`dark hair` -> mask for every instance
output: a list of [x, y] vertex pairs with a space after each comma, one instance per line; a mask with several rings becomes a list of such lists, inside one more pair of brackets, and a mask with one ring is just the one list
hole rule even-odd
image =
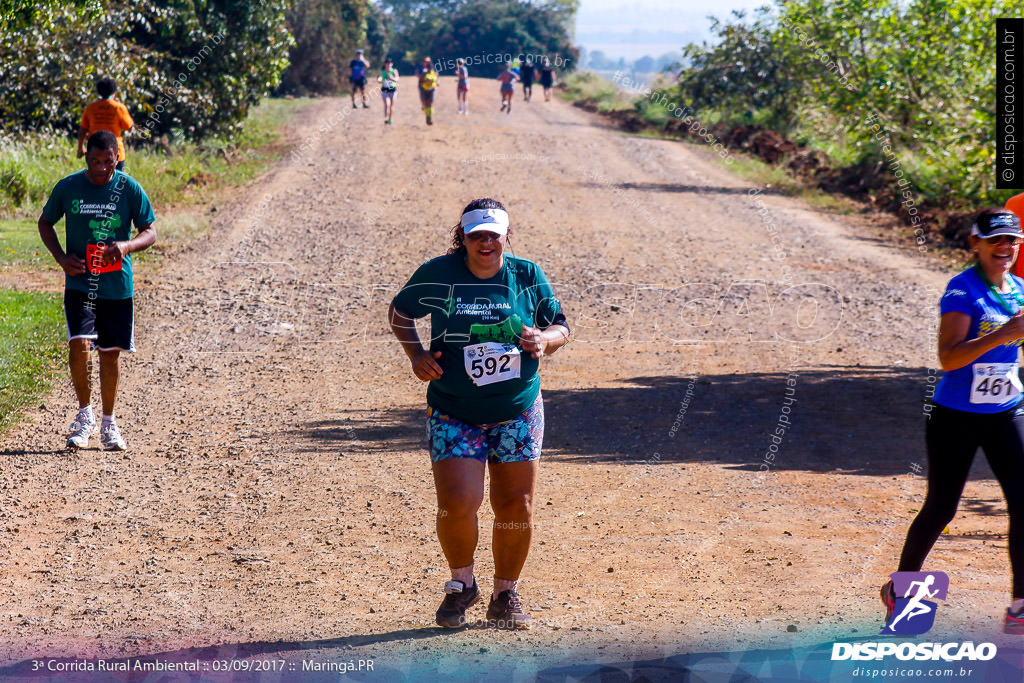
[[101, 150], [112, 150], [116, 156], [119, 152], [117, 140], [113, 133], [104, 130], [93, 133], [88, 139], [86, 152], [94, 148]]
[[[464, 207], [459, 216], [470, 211], [481, 209], [498, 209], [503, 211], [507, 211], [503, 205], [497, 200], [489, 198], [480, 198], [472, 201]], [[466, 248], [464, 242], [464, 237], [461, 228], [461, 220], [452, 229], [452, 245], [447, 254], [466, 253]]]
[[99, 79], [96, 83], [96, 90], [99, 95], [104, 98], [108, 98], [114, 94], [117, 90], [116, 83], [114, 79], [107, 77]]

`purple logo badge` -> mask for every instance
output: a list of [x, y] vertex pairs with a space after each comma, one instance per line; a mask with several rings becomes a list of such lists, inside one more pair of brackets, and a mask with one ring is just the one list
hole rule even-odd
[[882, 635], [917, 635], [925, 633], [933, 627], [937, 605], [932, 599], [945, 600], [950, 580], [944, 572], [896, 572], [891, 574], [895, 596], [895, 605], [890, 618], [881, 632]]

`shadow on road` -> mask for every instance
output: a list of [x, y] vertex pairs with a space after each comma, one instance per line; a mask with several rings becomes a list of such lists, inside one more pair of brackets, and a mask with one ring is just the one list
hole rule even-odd
[[[938, 375], [925, 368], [861, 367], [819, 367], [812, 370], [798, 369], [787, 386], [786, 373], [707, 375], [697, 377], [655, 376], [621, 380], [616, 386], [577, 390], [544, 390], [546, 416], [545, 459], [558, 461], [589, 463], [611, 462], [649, 466], [665, 463], [718, 462], [739, 470], [759, 470], [772, 444], [777, 446], [770, 468], [878, 476], [925, 472], [924, 436], [926, 398]], [[297, 449], [361, 452], [425, 450], [424, 409], [352, 411], [309, 422], [293, 433]], [[987, 464], [981, 456], [976, 461], [974, 478], [992, 478]]]
[[[675, 193], [710, 194], [747, 195], [751, 188], [741, 187], [715, 187], [668, 183], [639, 183], [627, 182], [625, 183], [614, 183], [608, 186], [597, 183], [580, 183], [584, 187], [602, 189], [609, 187], [617, 189]], [[788, 196], [786, 192], [772, 188], [762, 189], [761, 194]]]

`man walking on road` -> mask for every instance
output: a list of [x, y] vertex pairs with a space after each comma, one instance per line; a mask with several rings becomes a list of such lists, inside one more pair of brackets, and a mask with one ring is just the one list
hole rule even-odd
[[78, 140], [77, 156], [82, 158], [86, 153], [85, 144], [90, 135], [102, 130], [109, 131], [115, 136], [117, 143], [117, 159], [116, 170], [124, 171], [125, 151], [123, 140], [123, 132], [133, 128], [134, 122], [125, 105], [115, 98], [116, 82], [110, 78], [103, 78], [96, 82], [96, 89], [101, 98], [87, 104], [81, 119]]
[[355, 58], [350, 61], [350, 76], [352, 107], [357, 109], [356, 98], [356, 91], [360, 91], [362, 98], [362, 104], [363, 108], [368, 108], [366, 93], [366, 76], [369, 64], [364, 58], [362, 49], [357, 49]]
[[[146, 249], [155, 242], [154, 214], [147, 195], [138, 182], [115, 168], [118, 152], [117, 140], [111, 132], [101, 131], [89, 136], [86, 151], [87, 169], [62, 178], [54, 187], [38, 221], [38, 229], [43, 242], [65, 273], [64, 307], [68, 331], [70, 374], [80, 406], [66, 445], [73, 449], [86, 447], [96, 426], [91, 400], [90, 351], [94, 346], [99, 354], [99, 371], [103, 414], [100, 435], [103, 450], [125, 450], [126, 446], [115, 421], [114, 410], [119, 380], [119, 355], [121, 351], [134, 352], [133, 280], [130, 253]], [[64, 217], [66, 253], [62, 247], [53, 226]], [[138, 229], [137, 237], [131, 238], [131, 224]]]

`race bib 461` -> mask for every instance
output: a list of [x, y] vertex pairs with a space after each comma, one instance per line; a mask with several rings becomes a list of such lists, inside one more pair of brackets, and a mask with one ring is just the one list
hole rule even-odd
[[1022, 388], [1018, 372], [1020, 366], [1016, 363], [978, 363], [973, 366], [973, 375], [970, 398], [971, 404], [1000, 404], [1008, 402], [1021, 394]]

